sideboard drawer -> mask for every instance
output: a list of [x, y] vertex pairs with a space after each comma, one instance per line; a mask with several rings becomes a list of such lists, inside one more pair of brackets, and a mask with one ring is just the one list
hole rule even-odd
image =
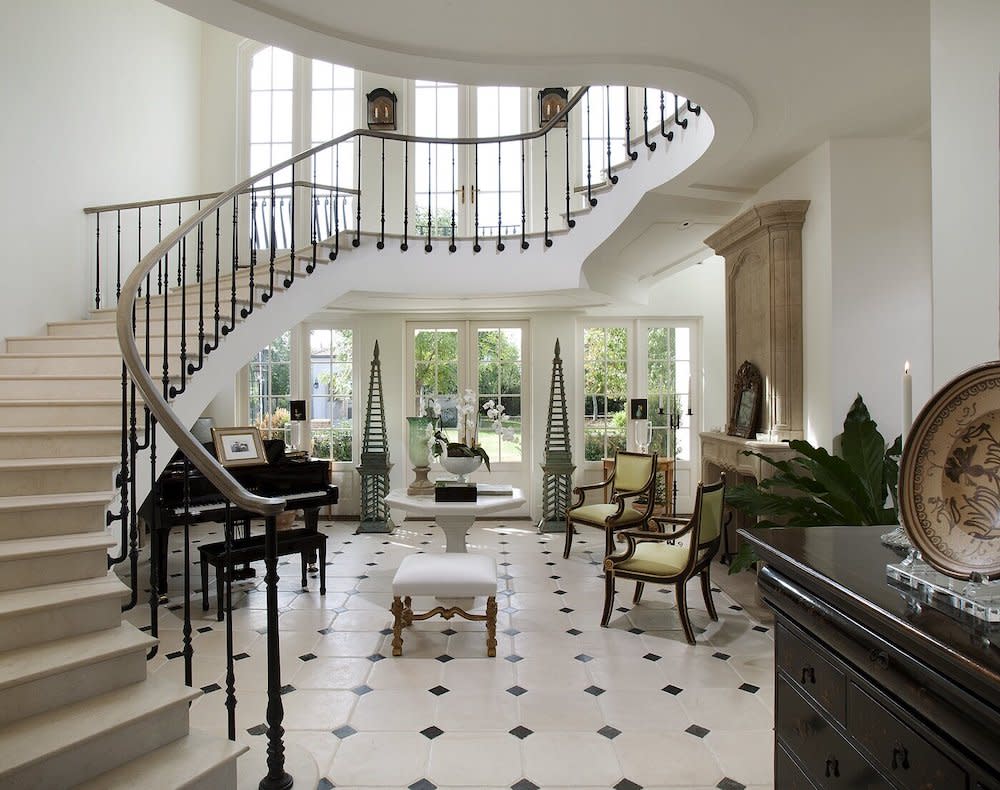
[[775, 766], [774, 787], [784, 790], [815, 790], [815, 785], [809, 780], [783, 746], [777, 745], [775, 755]]
[[847, 712], [849, 731], [874, 762], [903, 787], [918, 790], [937, 788], [941, 790], [963, 790], [968, 787], [968, 776], [963, 770], [932, 744], [914, 731], [859, 687], [851, 683], [848, 690]]
[[794, 683], [839, 723], [844, 723], [846, 683], [844, 674], [828, 660], [821, 655], [816, 647], [801, 639], [790, 630], [779, 623], [776, 633], [776, 662], [778, 669], [783, 670]]
[[810, 779], [820, 788], [841, 788], [852, 790], [872, 790], [890, 787], [880, 776], [832, 725], [794, 686], [779, 675], [777, 682], [777, 696], [776, 709], [779, 713], [775, 726], [779, 744], [783, 743], [790, 752], [797, 755]]

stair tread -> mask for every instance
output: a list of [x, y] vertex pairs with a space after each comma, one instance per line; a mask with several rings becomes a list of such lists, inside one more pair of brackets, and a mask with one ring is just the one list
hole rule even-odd
[[86, 425], [71, 425], [69, 426], [0, 426], [0, 436], [33, 436], [55, 434], [63, 435], [72, 434], [85, 434], [90, 435], [106, 433], [120, 434], [122, 429], [117, 425], [102, 426]]
[[141, 787], [145, 790], [171, 790], [184, 787], [216, 767], [245, 753], [250, 747], [207, 733], [192, 730], [189, 734], [78, 786], [78, 790], [131, 790], [136, 787]]
[[153, 676], [140, 683], [134, 684], [91, 698], [13, 722], [0, 730], [0, 781], [4, 773], [22, 769], [51, 755], [60, 753], [73, 746], [93, 739], [104, 733], [127, 725], [141, 717], [153, 716], [175, 704], [196, 699], [202, 692]]
[[5, 381], [9, 381], [38, 380], [42, 381], [65, 380], [73, 381], [102, 380], [120, 382], [122, 376], [118, 373], [110, 373], [106, 374], [92, 373], [26, 373], [20, 374], [0, 373], [0, 382]]
[[0, 560], [9, 562], [36, 557], [82, 552], [104, 547], [114, 546], [117, 542], [115, 538], [102, 533], [74, 533], [61, 535], [0, 540]]
[[53, 608], [63, 604], [81, 603], [91, 600], [111, 597], [120, 598], [129, 593], [129, 589], [112, 572], [103, 577], [56, 583], [24, 589], [0, 591], [0, 618]]
[[[0, 496], [0, 512], [11, 510], [59, 508], [69, 505], [82, 505], [107, 504], [114, 498], [117, 492], [112, 490], [105, 491], [58, 493], [4, 496]], [[31, 463], [33, 459], [18, 459], [17, 463], [26, 465]], [[9, 461], [0, 460], [0, 469]], [[67, 459], [69, 466], [78, 459]], [[110, 459], [110, 461], [120, 463], [120, 459]]]
[[56, 406], [91, 405], [121, 405], [121, 397], [116, 398], [58, 399], [22, 398], [0, 400], [3, 405], [8, 406], [41, 405]]
[[158, 640], [143, 633], [127, 622], [122, 622], [119, 627], [72, 636], [8, 651], [0, 654], [0, 690], [16, 686], [78, 667], [97, 662], [135, 651], [146, 651]]
[[121, 456], [76, 456], [74, 457], [29, 458], [21, 459], [0, 459], [0, 472], [23, 469], [37, 469], [70, 468], [85, 466], [121, 465]]

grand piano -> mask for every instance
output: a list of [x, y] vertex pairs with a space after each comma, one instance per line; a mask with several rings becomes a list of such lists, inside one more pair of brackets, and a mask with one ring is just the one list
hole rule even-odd
[[[167, 593], [167, 550], [169, 533], [172, 528], [189, 524], [225, 521], [225, 500], [212, 483], [191, 463], [187, 467], [188, 508], [184, 508], [185, 456], [178, 451], [161, 474], [153, 491], [139, 511], [149, 528], [153, 582], [161, 596]], [[286, 455], [284, 440], [269, 439], [263, 441], [267, 464], [234, 467], [227, 470], [248, 490], [258, 495], [286, 498], [288, 510], [303, 510], [306, 529], [316, 532], [318, 525], [319, 509], [338, 502], [338, 488], [330, 483], [329, 461]], [[239, 526], [244, 536], [249, 536], [249, 521], [257, 515], [232, 507], [231, 514], [234, 524]], [[214, 445], [206, 442], [205, 449], [215, 457]]]

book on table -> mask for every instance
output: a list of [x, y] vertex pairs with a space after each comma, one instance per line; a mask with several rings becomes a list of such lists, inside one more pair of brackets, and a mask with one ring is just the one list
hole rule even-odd
[[477, 492], [478, 496], [513, 496], [513, 487], [508, 484], [497, 484], [477, 483]]

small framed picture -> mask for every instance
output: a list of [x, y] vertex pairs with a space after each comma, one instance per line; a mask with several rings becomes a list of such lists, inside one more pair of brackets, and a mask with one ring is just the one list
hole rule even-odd
[[647, 399], [645, 398], [632, 398], [630, 401], [630, 419], [635, 420], [644, 420], [649, 418]]
[[217, 458], [224, 467], [232, 467], [267, 463], [259, 430], [255, 427], [233, 427], [231, 428], [212, 428], [212, 434]]
[[289, 400], [290, 410], [290, 420], [297, 422], [306, 420], [306, 400]]

